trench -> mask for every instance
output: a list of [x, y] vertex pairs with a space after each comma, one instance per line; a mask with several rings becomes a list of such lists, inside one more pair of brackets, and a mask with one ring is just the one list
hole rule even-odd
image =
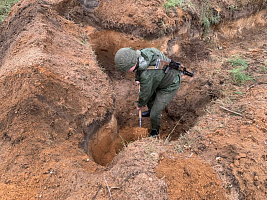
[[[115, 67], [113, 62], [116, 51], [123, 46], [131, 46], [135, 48], [144, 48], [150, 46], [155, 46], [155, 43], [163, 43], [166, 41], [160, 40], [156, 41], [142, 40], [138, 38], [128, 37], [127, 35], [123, 36], [119, 32], [108, 30], [100, 30], [102, 31], [93, 32], [88, 36], [96, 54], [99, 65], [108, 74], [116, 94], [115, 105], [115, 112], [103, 122], [96, 122], [85, 129], [85, 140], [83, 148], [93, 159], [97, 163], [104, 166], [112, 162], [113, 158], [124, 148], [130, 143], [139, 139], [149, 136], [150, 128], [150, 122], [149, 118], [142, 118], [142, 127], [139, 127], [138, 120], [138, 114], [135, 108], [136, 106], [134, 102], [138, 97], [138, 88], [135, 84], [134, 79], [134, 74], [125, 74], [118, 71]], [[170, 139], [175, 141], [182, 134], [189, 130], [197, 121], [198, 117], [204, 114], [204, 109], [209, 102], [216, 97], [215, 93], [207, 80], [196, 77], [191, 79], [186, 77], [173, 100], [162, 113], [162, 124], [160, 132], [160, 137], [164, 139], [172, 132]], [[193, 46], [204, 46], [198, 42], [193, 41], [191, 45], [185, 45], [180, 47], [186, 52], [191, 52], [190, 49]], [[207, 55], [202, 52], [194, 52], [199, 59], [205, 59]], [[169, 43], [169, 48], [172, 48], [173, 43]], [[172, 59], [180, 59], [177, 57], [172, 57]], [[202, 88], [197, 92], [196, 88]], [[190, 84], [187, 83], [189, 80]], [[179, 124], [177, 125], [178, 120]]]
[[[140, 49], [148, 47], [160, 47], [166, 50], [171, 59], [181, 62], [191, 68], [198, 72], [194, 65], [200, 61], [209, 59], [209, 51], [204, 41], [197, 38], [193, 38], [184, 43], [180, 41], [180, 35], [166, 37], [152, 40], [148, 40], [112, 30], [98, 29], [91, 26], [85, 26], [84, 30], [96, 55], [99, 64], [103, 71], [108, 74], [116, 94], [115, 107], [115, 111], [108, 121], [108, 123], [99, 123], [97, 122], [85, 131], [85, 142], [82, 147], [94, 160], [98, 164], [105, 166], [112, 162], [113, 158], [129, 143], [149, 135], [150, 127], [150, 122], [148, 118], [142, 118], [142, 128], [138, 127], [138, 114], [135, 108], [136, 106], [134, 102], [138, 97], [138, 89], [134, 82], [134, 75], [121, 73], [115, 68], [113, 60], [117, 50], [123, 47], [132, 47], [136, 49]], [[176, 95], [171, 103], [162, 111], [162, 123], [159, 136], [163, 139], [167, 137], [172, 133], [170, 140], [177, 140], [179, 136], [187, 131], [197, 123], [198, 118], [205, 114], [205, 107], [212, 101], [220, 96], [218, 88], [214, 87], [213, 82], [208, 79], [201, 78], [201, 76], [196, 76], [192, 79], [185, 77]], [[235, 30], [239, 31], [245, 28], [248, 23], [254, 20], [250, 17], [246, 19], [237, 21], [234, 29], [233, 23], [229, 23], [229, 29], [225, 23], [222, 29], [226, 34], [225, 36], [230, 38], [237, 34], [237, 31], [234, 35]], [[213, 31], [213, 37], [217, 39], [217, 33]], [[215, 43], [220, 41], [218, 39]]]

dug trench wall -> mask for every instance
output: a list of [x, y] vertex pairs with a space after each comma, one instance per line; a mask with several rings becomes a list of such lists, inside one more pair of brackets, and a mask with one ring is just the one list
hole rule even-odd
[[[201, 1], [194, 0], [188, 1], [178, 1], [174, 2], [166, 1], [140, 1], [130, 0], [122, 1], [118, 0], [110, 1], [100, 0], [94, 11], [95, 16], [97, 16], [97, 22], [100, 23], [102, 27], [118, 30], [121, 32], [127, 33], [146, 38], [156, 38], [174, 34], [182, 36], [180, 39], [189, 39], [196, 38], [204, 34], [208, 34], [210, 31], [217, 30], [217, 26], [225, 22], [248, 17], [266, 8], [266, 1], [262, 0], [244, 1], [223, 1], [225, 0]], [[81, 0], [80, 2], [88, 8], [92, 8], [92, 5], [88, 2], [94, 2], [90, 0]]]

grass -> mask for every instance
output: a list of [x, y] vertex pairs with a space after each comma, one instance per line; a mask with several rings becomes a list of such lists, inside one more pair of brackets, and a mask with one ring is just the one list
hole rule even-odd
[[[205, 0], [201, 2], [200, 15], [200, 21], [203, 27], [204, 27], [204, 31], [203, 35], [206, 35], [212, 25], [216, 25], [217, 24], [221, 21], [221, 17], [219, 12], [214, 12], [212, 8], [211, 9], [210, 4], [208, 0]], [[172, 8], [179, 7], [183, 9], [189, 9], [192, 11], [196, 10], [196, 6], [189, 0], [167, 0], [163, 5], [166, 10], [167, 11]]]
[[235, 91], [234, 93], [239, 95], [243, 95], [243, 93], [239, 91]]
[[186, 0], [167, 0], [164, 5], [164, 8], [167, 10], [171, 8], [174, 8], [175, 6], [182, 7], [185, 1]]
[[259, 69], [259, 71], [263, 73], [266, 73], [267, 71], [267, 67], [263, 66], [259, 66], [260, 71]]
[[231, 11], [234, 11], [238, 8], [234, 5], [230, 5], [229, 8]]
[[203, 14], [202, 14], [201, 18], [201, 22], [204, 28], [204, 35], [206, 35], [208, 31], [209, 29], [210, 31], [210, 22], [208, 18]]
[[261, 65], [257, 67], [259, 67], [259, 71], [262, 73], [266, 73], [267, 71], [267, 60], [264, 60], [263, 65], [264, 66]]
[[184, 153], [185, 150], [190, 149], [195, 145], [196, 141], [196, 139], [192, 137], [189, 136], [190, 133], [188, 132], [183, 133], [185, 134], [181, 134], [177, 141], [176, 140], [174, 148], [177, 153]]
[[0, 23], [2, 23], [4, 21], [8, 14], [11, 9], [12, 6], [20, 0], [1, 0], [0, 3]]
[[194, 5], [190, 2], [192, 1], [186, 0], [168, 0], [163, 4], [165, 5], [163, 5], [166, 10], [170, 10], [168, 9], [173, 8], [177, 6], [183, 9], [184, 7], [185, 9], [185, 6], [191, 7]]
[[248, 67], [248, 63], [243, 59], [238, 56], [234, 56], [233, 58], [228, 60], [231, 65], [234, 66], [240, 66], [248, 68], [246, 67]]
[[211, 25], [215, 25], [219, 23], [221, 19], [220, 14], [221, 13], [214, 13], [210, 6], [209, 1], [203, 1], [202, 4], [200, 20], [202, 25], [203, 25], [204, 29], [204, 31], [203, 35], [206, 35], [207, 33], [210, 29]]
[[253, 80], [250, 76], [245, 73], [245, 71], [248, 67], [249, 66], [247, 62], [243, 59], [237, 56], [232, 57], [234, 58], [228, 60], [229, 64], [234, 67], [230, 72], [234, 83], [241, 84], [247, 81], [252, 80]]
[[234, 82], [240, 84], [241, 84], [247, 81], [252, 80], [253, 80], [252, 78], [247, 75], [244, 71], [247, 67], [236, 67], [238, 68], [233, 68], [231, 71], [232, 77]]

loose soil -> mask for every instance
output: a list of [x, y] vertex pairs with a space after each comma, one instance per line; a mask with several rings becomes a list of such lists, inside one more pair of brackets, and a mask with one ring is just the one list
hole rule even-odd
[[[261, 0], [247, 1], [225, 1], [217, 0], [204, 2], [196, 1], [166, 10], [163, 1], [140, 1], [128, 0], [124, 1], [52, 0], [21, 0], [12, 9], [8, 17], [0, 26], [0, 156], [0, 199], [178, 199], [265, 199], [267, 192], [266, 162], [267, 158], [267, 100], [267, 54], [266, 1]], [[162, 125], [159, 138], [149, 138], [150, 123], [148, 118], [142, 118], [142, 127], [138, 127], [138, 115], [135, 102], [138, 97], [138, 87], [134, 84], [134, 74], [124, 74], [116, 70], [113, 61], [116, 52], [119, 48], [129, 46], [137, 49], [149, 47], [158, 48], [172, 59], [180, 62], [196, 74], [193, 78], [184, 76], [180, 88], [173, 100], [162, 113]], [[245, 71], [253, 80], [242, 83], [233, 80], [231, 71], [233, 67], [228, 59], [237, 57], [244, 60], [249, 64]], [[221, 19], [208, 29], [203, 22], [203, 11], [212, 12], [215, 17], [219, 13]]]

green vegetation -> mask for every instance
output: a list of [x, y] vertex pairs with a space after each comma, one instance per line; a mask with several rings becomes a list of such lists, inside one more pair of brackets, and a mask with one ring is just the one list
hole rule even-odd
[[221, 21], [221, 17], [219, 12], [218, 12], [210, 6], [210, 4], [208, 0], [201, 1], [201, 5], [197, 6], [193, 4], [190, 0], [168, 0], [164, 3], [164, 7], [166, 10], [167, 11], [172, 8], [176, 7], [176, 6], [181, 8], [184, 10], [190, 10], [195, 13], [199, 13], [200, 15], [200, 21], [202, 25], [204, 28], [204, 34], [202, 35], [206, 35], [212, 25], [216, 25], [217, 24]]
[[176, 6], [182, 7], [184, 3], [185, 0], [167, 0], [164, 5], [165, 9], [167, 10], [171, 8], [174, 8]]
[[8, 14], [12, 6], [20, 0], [1, 0], [0, 3], [0, 23], [4, 21], [4, 20]]
[[261, 66], [259, 66], [259, 71], [262, 73], [266, 73], [267, 71], [267, 67]]
[[210, 1], [203, 1], [202, 3], [201, 16], [200, 20], [202, 25], [203, 25], [204, 29], [204, 35], [206, 35], [209, 30], [211, 25], [215, 25], [219, 23], [221, 19], [219, 12], [214, 12], [211, 8], [209, 2]]
[[164, 8], [167, 10], [171, 8], [173, 8], [177, 6], [183, 9], [185, 6], [191, 7], [192, 5], [192, 3], [188, 0], [167, 0], [164, 5]]
[[232, 64], [230, 65], [235, 67], [230, 71], [232, 76], [233, 81], [238, 84], [242, 84], [242, 83], [253, 79], [245, 73], [245, 71], [248, 67], [249, 66], [247, 62], [243, 59], [237, 56], [236, 56], [231, 59], [229, 59], [229, 63]]
[[247, 68], [248, 67], [248, 63], [243, 59], [238, 56], [234, 56], [233, 58], [228, 60], [231, 65], [234, 66], [241, 66]]
[[243, 95], [243, 93], [239, 91], [237, 91], [233, 93], [240, 95]]
[[234, 11], [238, 8], [234, 5], [230, 5], [229, 8], [231, 11]]
[[267, 60], [264, 60], [263, 65], [259, 65], [258, 67], [260, 72], [262, 73], [266, 73], [267, 71]]
[[267, 72], [267, 60], [264, 60], [263, 66], [259, 66], [260, 70], [260, 72], [264, 72], [263, 73]]

